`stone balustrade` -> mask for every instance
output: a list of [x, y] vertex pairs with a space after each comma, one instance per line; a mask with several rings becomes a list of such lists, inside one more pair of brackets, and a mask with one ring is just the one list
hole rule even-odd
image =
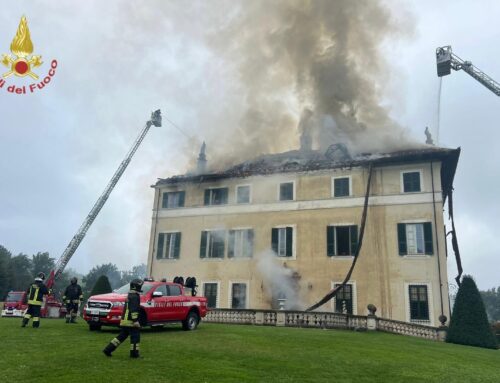
[[444, 340], [446, 330], [446, 326], [434, 327], [387, 319], [379, 318], [373, 314], [366, 316], [355, 315], [327, 312], [313, 312], [278, 310], [236, 309], [211, 309], [207, 314], [203, 321], [213, 323], [238, 324], [248, 324], [268, 326], [298, 327], [311, 328], [334, 329], [343, 329], [361, 331], [381, 331], [391, 333], [417, 337], [434, 340]]

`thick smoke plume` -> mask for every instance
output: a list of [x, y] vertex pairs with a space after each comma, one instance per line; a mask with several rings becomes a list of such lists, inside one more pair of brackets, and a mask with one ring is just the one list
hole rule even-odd
[[[216, 22], [222, 27], [210, 33], [210, 44], [240, 79], [240, 99], [232, 101], [242, 103], [244, 108], [238, 128], [231, 129], [225, 145], [215, 146], [208, 144], [213, 163], [224, 164], [230, 161], [252, 158], [257, 154], [277, 152], [296, 149], [301, 141], [311, 140], [312, 148], [323, 150], [340, 139], [354, 152], [400, 149], [412, 144], [401, 127], [391, 119], [387, 110], [381, 105], [383, 86], [388, 80], [388, 66], [381, 52], [382, 44], [386, 38], [406, 34], [410, 27], [401, 28], [391, 17], [390, 10], [380, 1], [318, 0], [312, 1], [285, 0], [245, 2], [235, 9], [234, 2], [230, 2], [232, 11]], [[307, 124], [300, 123], [300, 115], [307, 117]], [[303, 131], [307, 125], [306, 137], [299, 138]]]

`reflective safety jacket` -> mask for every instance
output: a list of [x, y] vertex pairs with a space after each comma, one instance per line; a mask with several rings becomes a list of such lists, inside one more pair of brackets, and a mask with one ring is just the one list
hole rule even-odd
[[75, 303], [79, 304], [83, 299], [83, 296], [81, 286], [77, 284], [70, 284], [66, 289], [64, 293], [63, 300], [64, 302]]
[[34, 305], [41, 306], [43, 302], [43, 296], [48, 294], [49, 292], [46, 286], [40, 281], [35, 281], [27, 290], [27, 303], [30, 305]]
[[140, 300], [140, 296], [138, 292], [131, 290], [128, 294], [127, 300], [124, 307], [122, 314], [122, 319], [120, 322], [120, 326], [125, 327], [132, 327], [134, 323], [139, 320]]

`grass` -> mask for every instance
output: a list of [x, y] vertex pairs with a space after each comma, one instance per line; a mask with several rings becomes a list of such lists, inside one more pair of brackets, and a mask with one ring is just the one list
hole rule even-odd
[[448, 344], [389, 334], [327, 330], [208, 324], [203, 322], [195, 332], [183, 332], [179, 326], [170, 326], [160, 331], [147, 329], [142, 332], [141, 347], [142, 358], [133, 361], [128, 357], [129, 343], [123, 344], [109, 359], [100, 352], [118, 331], [109, 328], [99, 332], [89, 332], [82, 319], [77, 325], [65, 324], [63, 320], [43, 319], [39, 329], [21, 328], [19, 318], [0, 318], [0, 375], [9, 381], [32, 382], [222, 382], [462, 382], [500, 382], [500, 351]]

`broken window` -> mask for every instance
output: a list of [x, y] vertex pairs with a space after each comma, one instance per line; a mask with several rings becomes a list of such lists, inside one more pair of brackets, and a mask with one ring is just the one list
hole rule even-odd
[[350, 196], [350, 178], [348, 177], [343, 177], [341, 178], [334, 178], [334, 197], [343, 197]]
[[327, 256], [350, 256], [354, 255], [357, 247], [358, 241], [358, 227], [355, 225], [350, 225], [348, 226], [327, 226]]
[[247, 286], [245, 283], [234, 283], [232, 284], [231, 295], [231, 308], [236, 309], [244, 309], [246, 308]]
[[280, 201], [285, 201], [294, 200], [294, 183], [292, 182], [288, 182], [284, 183], [280, 183], [280, 195], [279, 197]]
[[272, 228], [272, 249], [276, 254], [277, 256], [282, 257], [293, 257], [293, 227], [283, 227], [281, 228]]
[[185, 191], [179, 191], [175, 192], [167, 192], [163, 193], [162, 198], [162, 208], [167, 209], [182, 207], [184, 207], [185, 195]]
[[211, 231], [202, 231], [201, 235], [200, 254], [200, 258], [224, 258], [226, 232], [223, 230], [215, 230]]
[[157, 259], [178, 259], [180, 254], [180, 250], [181, 232], [176, 232], [174, 233], [159, 233], [158, 239], [157, 250]]
[[403, 175], [403, 190], [405, 193], [412, 192], [421, 192], [420, 171], [415, 171], [413, 172], [404, 172]]
[[216, 283], [204, 283], [203, 286], [203, 294], [207, 299], [207, 307], [210, 308], [217, 308], [217, 302], [218, 284]]
[[[339, 291], [338, 291], [335, 297], [335, 312], [347, 314], [353, 314], [353, 288], [352, 284], [347, 284]], [[333, 286], [337, 287], [342, 284], [338, 283]]]
[[204, 199], [204, 204], [207, 205], [218, 205], [227, 204], [228, 202], [228, 188], [215, 188], [211, 189], [207, 189], [205, 190]]
[[426, 285], [409, 285], [409, 291], [410, 313], [410, 320], [415, 321], [429, 321], [429, 316], [428, 293]]
[[229, 230], [228, 249], [228, 258], [247, 258], [252, 257], [253, 253], [253, 243], [254, 233], [253, 229], [243, 229], [239, 230]]
[[399, 255], [433, 255], [433, 245], [432, 226], [431, 222], [427, 222], [423, 223], [398, 223], [398, 233]]
[[250, 203], [250, 186], [248, 185], [244, 185], [242, 186], [237, 186], [236, 189], [236, 200], [238, 204], [249, 203]]

